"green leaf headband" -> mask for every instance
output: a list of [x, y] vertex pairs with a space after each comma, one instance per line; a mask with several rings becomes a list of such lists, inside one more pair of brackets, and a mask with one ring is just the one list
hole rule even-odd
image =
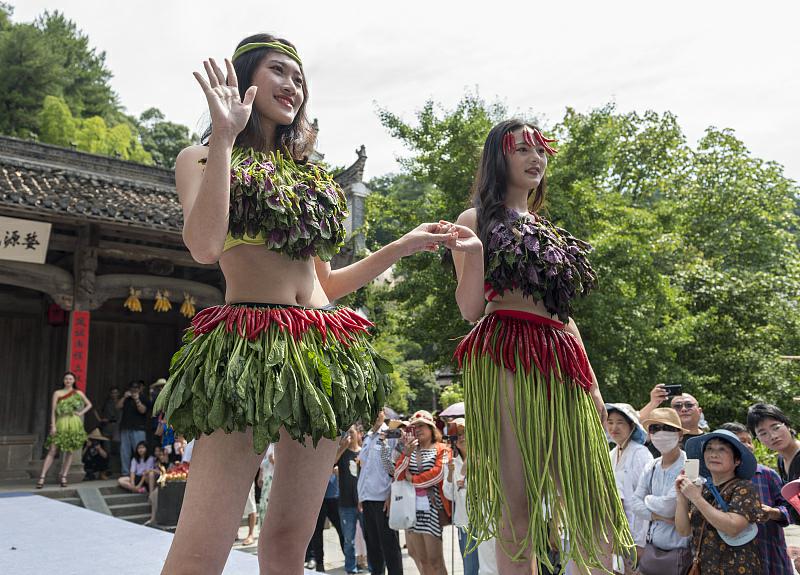
[[276, 50], [287, 55], [297, 62], [301, 66], [303, 65], [297, 52], [293, 47], [278, 41], [274, 41], [272, 42], [258, 42], [245, 44], [239, 47], [232, 56], [231, 61], [235, 61], [240, 56], [250, 51], [263, 48], [268, 48]]

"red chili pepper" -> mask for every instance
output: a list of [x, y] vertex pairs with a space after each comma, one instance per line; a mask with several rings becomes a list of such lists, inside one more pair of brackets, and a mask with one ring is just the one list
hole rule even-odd
[[226, 325], [225, 329], [227, 333], [231, 333], [233, 328], [233, 322], [235, 318], [234, 315], [234, 309], [227, 306], [224, 306], [227, 308], [225, 321]]

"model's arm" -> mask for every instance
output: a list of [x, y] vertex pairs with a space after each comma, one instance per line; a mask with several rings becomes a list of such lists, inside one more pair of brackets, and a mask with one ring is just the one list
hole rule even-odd
[[[184, 219], [183, 240], [195, 260], [207, 264], [216, 263], [221, 256], [228, 225], [231, 155], [236, 136], [245, 126], [250, 116], [256, 92], [256, 86], [249, 87], [243, 100], [239, 96], [237, 77], [231, 63], [226, 58], [227, 78], [213, 59], [203, 63], [208, 79], [195, 71], [194, 75], [206, 96], [211, 117], [212, 132], [207, 149], [202, 146], [192, 146], [182, 151], [176, 160], [176, 187], [183, 210]], [[206, 159], [205, 169], [198, 161]]]
[[316, 273], [325, 292], [330, 300], [336, 300], [363, 287], [403, 257], [411, 255], [421, 251], [436, 251], [438, 246], [454, 236], [455, 231], [448, 231], [439, 224], [429, 223], [424, 223], [393, 242], [366, 257], [352, 264], [340, 269], [332, 270], [330, 264], [315, 257]]
[[91, 410], [92, 410], [93, 404], [84, 393], [84, 392], [78, 389], [78, 393], [84, 402], [86, 406], [76, 414], [82, 416]]
[[468, 321], [475, 322], [482, 316], [485, 308], [484, 293], [484, 254], [483, 247], [477, 236], [477, 213], [474, 208], [470, 208], [461, 214], [455, 222], [459, 227], [459, 237], [463, 242], [470, 242], [471, 250], [453, 250], [453, 260], [458, 282], [455, 297], [463, 318]]
[[50, 418], [51, 422], [50, 429], [50, 434], [54, 434], [56, 430], [56, 416], [55, 418], [57, 399], [57, 393], [54, 392], [52, 396], [51, 403], [51, 409]]

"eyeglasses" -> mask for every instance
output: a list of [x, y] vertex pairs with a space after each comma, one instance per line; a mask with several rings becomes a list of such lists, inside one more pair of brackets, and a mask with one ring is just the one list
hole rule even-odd
[[684, 410], [690, 410], [697, 406], [697, 404], [692, 402], [676, 402], [671, 406], [677, 411]]
[[664, 424], [665, 425], [659, 424], [651, 424], [648, 428], [649, 433], [654, 433], [662, 431], [678, 432], [679, 430], [672, 426]]
[[760, 440], [766, 439], [770, 436], [777, 433], [786, 426], [784, 423], [775, 423], [765, 430], [756, 433], [756, 437]]

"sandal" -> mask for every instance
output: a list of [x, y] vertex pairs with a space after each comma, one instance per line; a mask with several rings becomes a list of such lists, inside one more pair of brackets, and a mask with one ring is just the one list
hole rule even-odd
[[59, 486], [63, 488], [68, 486], [67, 480], [67, 476], [66, 475], [62, 475], [60, 478], [60, 481]]
[[44, 487], [45, 483], [45, 477], [44, 475], [40, 476], [36, 484], [36, 489], [41, 489]]

